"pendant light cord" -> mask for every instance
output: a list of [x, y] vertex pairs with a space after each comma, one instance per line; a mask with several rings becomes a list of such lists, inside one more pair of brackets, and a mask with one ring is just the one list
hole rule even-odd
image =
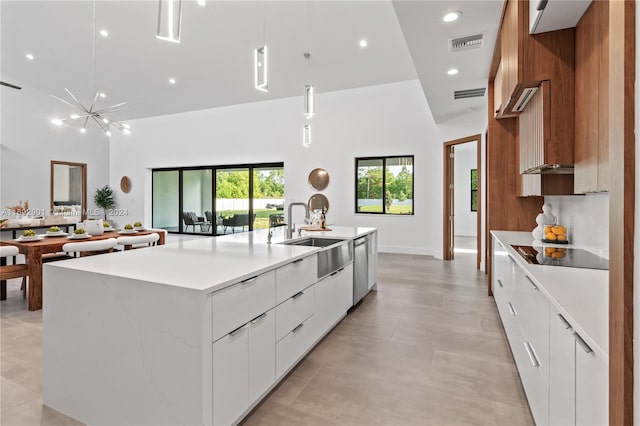
[[96, 81], [96, 1], [94, 0], [92, 4], [92, 37], [93, 35], [92, 44], [92, 62], [93, 84], [93, 92], [95, 95], [97, 86]]

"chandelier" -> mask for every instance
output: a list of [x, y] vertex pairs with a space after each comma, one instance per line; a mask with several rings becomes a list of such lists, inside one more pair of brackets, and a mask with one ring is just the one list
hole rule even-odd
[[[101, 130], [108, 136], [111, 136], [111, 127], [114, 127], [126, 134], [130, 134], [130, 126], [119, 121], [110, 119], [108, 115], [126, 108], [126, 102], [122, 102], [117, 104], [105, 107], [98, 107], [97, 102], [107, 96], [104, 93], [96, 91], [93, 101], [88, 106], [79, 101], [77, 97], [67, 88], [65, 88], [66, 93], [70, 96], [70, 100], [63, 99], [54, 95], [51, 96], [64, 104], [73, 108], [76, 112], [72, 113], [65, 117], [52, 119], [51, 123], [58, 126], [78, 121], [82, 121], [82, 125], [80, 129], [80, 133], [86, 133], [89, 121], [96, 123]], [[96, 2], [93, 1], [93, 34], [92, 55], [93, 79], [95, 87], [96, 74], [95, 70], [96, 58]]]

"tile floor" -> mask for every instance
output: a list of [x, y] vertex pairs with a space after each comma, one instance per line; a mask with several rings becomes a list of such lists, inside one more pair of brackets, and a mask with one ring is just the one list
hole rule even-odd
[[[486, 277], [474, 269], [475, 255], [459, 254], [454, 262], [443, 262], [424, 256], [381, 254], [379, 258], [379, 289], [366, 297], [358, 308], [344, 319], [244, 421], [246, 425], [454, 425], [472, 424], [493, 425], [529, 425], [533, 423], [493, 300], [486, 296]], [[79, 423], [42, 405], [42, 312], [29, 312], [19, 290], [19, 280], [10, 280], [8, 287], [8, 299], [0, 304], [0, 425], [70, 425]]]

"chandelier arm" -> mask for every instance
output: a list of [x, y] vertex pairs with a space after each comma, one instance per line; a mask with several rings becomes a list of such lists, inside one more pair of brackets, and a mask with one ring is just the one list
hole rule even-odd
[[95, 96], [94, 97], [93, 101], [88, 111], [88, 112], [92, 113], [93, 111], [94, 106], [96, 102], [97, 101], [99, 96], [99, 92], [96, 92]]
[[88, 121], [91, 117], [91, 115], [87, 115], [84, 120], [84, 122], [82, 128], [86, 129], [86, 127], [88, 123]]
[[[65, 100], [54, 95], [50, 95], [54, 98], [61, 102], [74, 108], [75, 109], [79, 109], [78, 106], [71, 103]], [[83, 108], [79, 108], [82, 109], [84, 112], [84, 109]]]
[[122, 107], [127, 104], [125, 103], [127, 102], [124, 102], [117, 104], [99, 109], [99, 110], [92, 111], [92, 113], [99, 114], [106, 112], [113, 112], [111, 111], [126, 109], [124, 108], [120, 108], [118, 107]]
[[65, 90], [77, 104], [78, 105], [82, 108], [82, 103], [73, 95], [71, 91], [66, 88], [65, 89]]
[[106, 132], [108, 130], [103, 124], [99, 115], [91, 115], [91, 117], [99, 126], [102, 130]]

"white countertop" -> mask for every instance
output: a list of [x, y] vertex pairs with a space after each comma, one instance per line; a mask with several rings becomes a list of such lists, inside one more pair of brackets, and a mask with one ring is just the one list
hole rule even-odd
[[[319, 248], [293, 245], [277, 244], [285, 240], [285, 227], [275, 228], [271, 245], [266, 244], [268, 230], [260, 230], [217, 237], [206, 237], [149, 248], [81, 258], [45, 264], [43, 268], [63, 268], [105, 275], [122, 277], [177, 287], [206, 293], [219, 290], [237, 282], [243, 280], [319, 251]], [[375, 228], [331, 226], [332, 231], [320, 232], [303, 232], [303, 236], [310, 235], [326, 238], [352, 239], [373, 232]]]
[[[536, 284], [558, 311], [571, 323], [575, 330], [599, 355], [608, 364], [608, 342], [609, 320], [608, 310], [609, 292], [609, 271], [591, 269], [528, 264], [510, 245], [532, 245], [533, 239], [530, 232], [491, 231], [492, 235], [500, 241], [514, 260]], [[562, 245], [544, 244], [549, 246], [569, 248], [587, 248], [574, 245]]]

